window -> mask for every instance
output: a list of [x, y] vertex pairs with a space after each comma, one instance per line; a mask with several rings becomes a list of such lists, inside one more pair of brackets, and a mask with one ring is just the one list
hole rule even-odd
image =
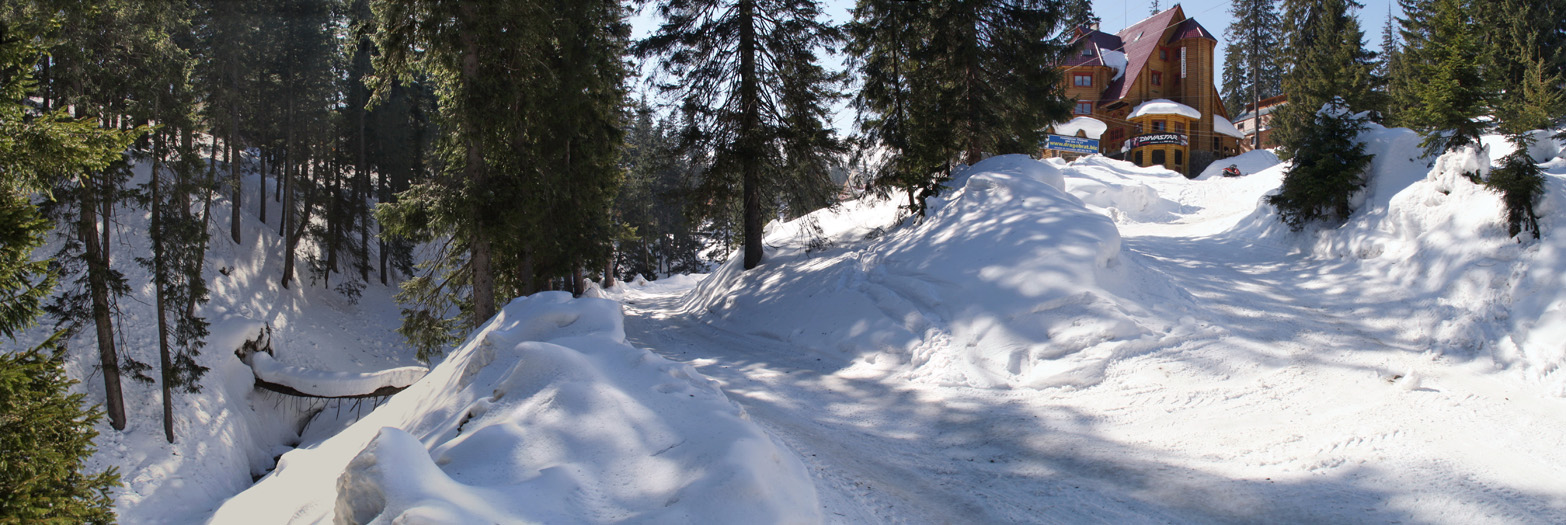
[[1076, 103], [1074, 114], [1085, 115], [1092, 114], [1093, 108], [1093, 103], [1090, 101], [1080, 101]]
[[1162, 85], [1162, 73], [1157, 71], [1152, 72], [1151, 81], [1152, 85]]
[[1220, 149], [1220, 141], [1219, 137], [1212, 137], [1212, 145], [1213, 143], [1212, 149], [1216, 150]]
[[1089, 46], [1084, 46], [1082, 56], [1093, 56], [1093, 51], [1091, 47]]
[[1166, 127], [1166, 122], [1162, 120], [1156, 120], [1152, 122], [1152, 130], [1155, 132], [1165, 131]]
[[1165, 48], [1159, 48], [1159, 60], [1168, 60], [1168, 50]]
[[1184, 122], [1175, 122], [1174, 125], [1174, 131], [1178, 133], [1183, 133], [1186, 131]]
[[1093, 86], [1093, 76], [1090, 74], [1074, 74], [1074, 85], [1080, 87], [1089, 87]]
[[1183, 156], [1183, 150], [1174, 150], [1174, 160], [1176, 165], [1183, 165], [1184, 161]]
[[1153, 150], [1151, 158], [1153, 164], [1164, 164], [1166, 157], [1166, 152], [1162, 148], [1157, 150]]
[[1138, 150], [1133, 153], [1133, 158], [1134, 164], [1143, 165], [1143, 151]]

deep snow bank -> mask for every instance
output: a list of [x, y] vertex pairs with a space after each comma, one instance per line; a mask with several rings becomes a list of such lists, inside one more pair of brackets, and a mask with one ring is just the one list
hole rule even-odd
[[1508, 238], [1503, 204], [1499, 194], [1469, 180], [1468, 173], [1487, 174], [1493, 162], [1512, 150], [1500, 137], [1485, 137], [1486, 149], [1468, 149], [1425, 158], [1418, 134], [1405, 128], [1388, 129], [1372, 123], [1360, 138], [1374, 158], [1367, 174], [1366, 188], [1354, 197], [1355, 211], [1343, 226], [1295, 233], [1282, 226], [1273, 208], [1260, 201], [1255, 212], [1229, 234], [1293, 246], [1304, 255], [1321, 259], [1349, 261], [1364, 276], [1362, 294], [1368, 298], [1396, 298], [1407, 311], [1391, 329], [1405, 344], [1460, 357], [1492, 359], [1498, 369], [1516, 369], [1528, 380], [1537, 382], [1551, 395], [1566, 397], [1566, 346], [1560, 342], [1566, 333], [1566, 247], [1566, 160], [1558, 158], [1560, 145], [1543, 134], [1530, 152], [1547, 170], [1546, 193], [1538, 206], [1544, 237], [1540, 240]]
[[1016, 154], [987, 159], [954, 178], [941, 198], [932, 199], [924, 221], [890, 229], [896, 203], [852, 202], [842, 210], [822, 210], [799, 220], [771, 226], [766, 242], [770, 250], [762, 266], [747, 272], [732, 260], [700, 284], [687, 299], [686, 307], [719, 328], [788, 342], [805, 350], [847, 360], [867, 373], [896, 375], [915, 380], [980, 387], [1088, 386], [1101, 380], [1105, 367], [1117, 358], [1167, 344], [1192, 332], [1197, 323], [1137, 306], [1151, 304], [1175, 308], [1190, 299], [1144, 269], [1133, 255], [1123, 252], [1114, 222], [1065, 191], [1066, 179], [1057, 165]]
[[628, 520], [675, 523], [767, 523], [820, 521], [814, 488], [799, 460], [780, 448], [712, 384], [690, 368], [626, 345], [618, 303], [551, 292], [513, 301], [424, 378], [354, 425], [315, 447], [286, 453], [272, 474], [219, 509], [213, 523], [357, 522], [572, 523]]

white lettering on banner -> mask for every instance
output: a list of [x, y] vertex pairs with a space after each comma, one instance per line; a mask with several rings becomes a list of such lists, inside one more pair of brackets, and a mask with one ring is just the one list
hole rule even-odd
[[1187, 49], [1184, 45], [1180, 49], [1180, 78], [1185, 79], [1187, 76], [1187, 71], [1186, 67], [1187, 61]]

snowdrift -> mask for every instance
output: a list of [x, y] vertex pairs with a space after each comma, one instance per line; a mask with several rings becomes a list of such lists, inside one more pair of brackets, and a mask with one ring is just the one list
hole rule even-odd
[[1342, 227], [1295, 233], [1280, 224], [1273, 209], [1264, 203], [1228, 234], [1291, 246], [1306, 256], [1348, 264], [1345, 270], [1357, 273], [1363, 308], [1397, 311], [1396, 324], [1383, 327], [1398, 336], [1403, 345], [1461, 358], [1491, 360], [1496, 369], [1516, 371], [1554, 396], [1566, 396], [1566, 344], [1566, 238], [1566, 161], [1558, 157], [1562, 147], [1542, 131], [1535, 134], [1540, 140], [1528, 153], [1547, 170], [1546, 193], [1538, 206], [1544, 238], [1508, 238], [1501, 195], [1469, 180], [1468, 174], [1487, 174], [1493, 162], [1513, 150], [1501, 137], [1485, 137], [1484, 147], [1446, 153], [1434, 158], [1424, 157], [1419, 135], [1405, 128], [1387, 128], [1372, 124], [1360, 138], [1374, 157], [1364, 190], [1354, 197], [1355, 211]]
[[732, 260], [706, 279], [688, 296], [686, 307], [719, 328], [788, 342], [874, 374], [900, 376], [913, 380], [983, 388], [1085, 386], [1101, 381], [1105, 367], [1119, 357], [1174, 343], [1197, 329], [1195, 321], [1138, 305], [1178, 308], [1190, 299], [1144, 269], [1134, 255], [1123, 252], [1115, 223], [1064, 190], [1067, 183], [1058, 165], [1013, 154], [984, 160], [951, 180], [942, 198], [932, 199], [926, 219], [888, 231], [897, 202], [852, 202], [840, 210], [823, 210], [792, 222], [771, 224], [766, 240], [769, 250], [762, 266], [747, 272]]
[[284, 454], [274, 472], [218, 509], [212, 523], [344, 522], [349, 523], [571, 523], [633, 520], [660, 523], [795, 523], [820, 521], [814, 488], [800, 460], [780, 448], [712, 383], [686, 366], [626, 345], [619, 304], [603, 299], [571, 299], [568, 293], [548, 292], [513, 301], [425, 377], [349, 428], [316, 446]]

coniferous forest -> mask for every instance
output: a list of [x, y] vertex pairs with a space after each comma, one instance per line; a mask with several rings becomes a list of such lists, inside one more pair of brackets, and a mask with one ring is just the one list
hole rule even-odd
[[[407, 353], [432, 364], [504, 310], [510, 299], [555, 290], [579, 295], [629, 279], [707, 272], [732, 256], [749, 272], [768, 265], [767, 225], [836, 206], [848, 195], [896, 196], [898, 225], [918, 226], [962, 169], [1001, 154], [1037, 155], [1052, 126], [1073, 118], [1060, 63], [1081, 48], [1072, 31], [1101, 23], [1090, 2], [1053, 0], [856, 0], [843, 23], [832, 22], [816, 0], [0, 0], [0, 371], [0, 522], [114, 522], [111, 494], [124, 472], [86, 468], [100, 419], [114, 432], [127, 430], [129, 382], [157, 384], [163, 440], [178, 443], [176, 406], [211, 387], [212, 371], [201, 363], [212, 335], [210, 255], [220, 249], [284, 261], [269, 279], [284, 289], [318, 289], [351, 304], [372, 288], [394, 289]], [[1353, 0], [1235, 0], [1229, 3], [1220, 92], [1233, 116], [1269, 97], [1288, 95], [1271, 124], [1287, 172], [1265, 201], [1292, 231], [1344, 224], [1359, 207], [1375, 157], [1360, 138], [1372, 126], [1412, 128], [1429, 156], [1480, 146], [1484, 134], [1502, 134], [1516, 149], [1473, 181], [1502, 196], [1508, 232], [1538, 239], [1547, 176], [1527, 151], [1566, 115], [1566, 0], [1399, 0], [1374, 52]], [[155, 353], [127, 353], [127, 323], [155, 324]], [[63, 362], [68, 354], [91, 355], [91, 374], [67, 378]], [[262, 245], [241, 218], [253, 217], [282, 242]], [[654, 21], [650, 33], [634, 36], [630, 19], [637, 13]], [[116, 225], [145, 217], [146, 231], [122, 232]], [[833, 124], [839, 110], [855, 116], [851, 130]], [[813, 249], [831, 243], [811, 221]], [[87, 406], [83, 391], [99, 393], [102, 406]]]

